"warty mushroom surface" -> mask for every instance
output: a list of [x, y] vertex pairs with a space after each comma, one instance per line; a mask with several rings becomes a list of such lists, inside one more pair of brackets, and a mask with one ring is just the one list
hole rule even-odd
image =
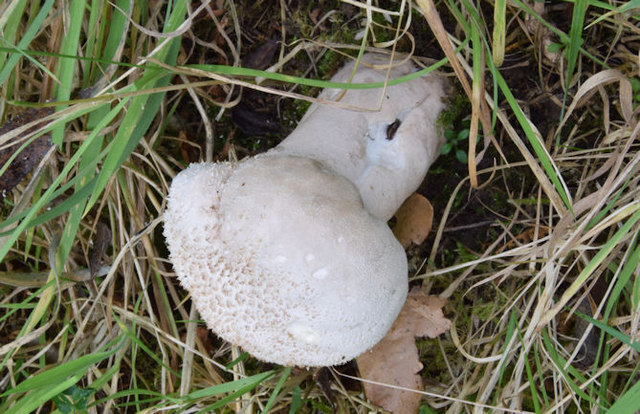
[[[329, 111], [323, 106], [312, 107], [298, 127], [280, 146], [262, 155], [235, 163], [195, 163], [176, 176], [171, 186], [164, 222], [170, 257], [181, 283], [189, 292], [206, 325], [224, 339], [239, 346], [259, 359], [284, 365], [323, 366], [343, 363], [372, 347], [385, 335], [402, 307], [407, 293], [407, 263], [404, 251], [386, 224], [386, 219], [421, 182], [440, 145], [435, 120], [441, 108], [442, 85], [439, 78], [430, 76], [388, 88], [379, 114], [345, 110]], [[344, 98], [351, 104], [370, 107], [373, 89], [348, 91]], [[384, 79], [384, 70], [364, 69], [356, 72], [353, 82], [370, 82]], [[402, 116], [392, 139], [387, 139], [386, 129]], [[405, 64], [391, 74], [408, 73], [413, 65]], [[348, 64], [333, 80], [340, 81], [349, 69]], [[345, 126], [346, 134], [335, 128], [338, 122]], [[435, 113], [422, 106], [430, 101]], [[327, 134], [317, 133], [324, 124]], [[376, 61], [377, 57], [367, 56], [367, 62]], [[335, 96], [325, 90], [325, 98]]]

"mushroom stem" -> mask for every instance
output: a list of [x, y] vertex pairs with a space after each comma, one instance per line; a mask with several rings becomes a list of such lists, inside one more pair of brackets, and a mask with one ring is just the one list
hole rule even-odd
[[[443, 140], [436, 125], [437, 118], [444, 105], [442, 101], [444, 90], [442, 79], [433, 74], [382, 89], [348, 90], [343, 96], [341, 90], [325, 89], [319, 98], [331, 101], [339, 99], [341, 103], [364, 109], [360, 111], [348, 110], [325, 104], [313, 104], [294, 131], [280, 144], [267, 154], [274, 155], [295, 155], [317, 160], [332, 170], [350, 180], [358, 188], [366, 209], [373, 215], [385, 221], [390, 219], [405, 199], [416, 190], [423, 180], [429, 167], [436, 158]], [[355, 83], [384, 82], [386, 78], [388, 61], [384, 56], [368, 54], [364, 56], [352, 80]], [[335, 82], [348, 82], [353, 71], [355, 62], [351, 62], [344, 67], [331, 79]], [[391, 68], [390, 77], [395, 78], [411, 73], [416, 68], [410, 63], [405, 63]]]

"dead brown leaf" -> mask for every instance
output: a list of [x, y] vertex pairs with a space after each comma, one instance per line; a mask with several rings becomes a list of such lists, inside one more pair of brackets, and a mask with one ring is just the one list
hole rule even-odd
[[106, 252], [111, 243], [112, 232], [108, 226], [102, 222], [98, 222], [96, 233], [93, 243], [93, 248], [89, 257], [89, 266], [91, 277], [92, 279], [97, 275], [98, 271], [103, 264]]
[[[448, 330], [451, 325], [451, 321], [445, 318], [441, 309], [447, 301], [436, 296], [427, 296], [421, 288], [417, 287], [412, 289], [402, 310], [388, 333], [374, 348], [357, 358], [360, 374], [363, 379], [408, 389], [422, 390], [422, 378], [417, 374], [423, 367], [419, 360], [418, 352], [415, 342], [415, 337], [427, 336], [433, 338]], [[420, 404], [421, 394], [363, 381], [366, 395], [370, 401], [396, 414], [413, 414], [418, 412]]]
[[412, 243], [419, 245], [425, 240], [431, 230], [432, 226], [434, 212], [431, 204], [428, 199], [418, 193], [414, 193], [405, 201], [395, 214], [397, 221], [392, 232], [405, 249]]
[[[13, 159], [9, 168], [0, 177], [0, 196], [9, 191], [27, 176], [43, 158], [52, 146], [50, 133], [46, 133], [37, 138], [23, 148], [19, 155]], [[20, 115], [14, 118], [0, 127], [0, 136], [14, 129], [25, 125], [40, 118], [45, 117], [53, 113], [54, 108], [46, 108], [36, 109], [30, 108]], [[0, 153], [0, 167], [4, 166], [11, 159], [22, 144], [18, 144], [23, 138], [42, 125], [37, 125], [25, 131], [10, 141], [13, 144], [4, 146]]]

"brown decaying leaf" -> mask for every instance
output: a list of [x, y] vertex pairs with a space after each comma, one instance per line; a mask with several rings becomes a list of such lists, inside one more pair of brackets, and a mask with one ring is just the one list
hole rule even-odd
[[[0, 195], [3, 195], [17, 185], [40, 162], [47, 152], [52, 146], [50, 133], [46, 133], [37, 138], [24, 148], [20, 154], [13, 160], [10, 166], [0, 178]], [[37, 119], [45, 117], [53, 113], [53, 108], [47, 108], [35, 109], [31, 108], [26, 110], [23, 114], [14, 118], [0, 127], [0, 136], [14, 129], [22, 126]], [[15, 143], [0, 150], [0, 167], [4, 166], [19, 148], [22, 144], [16, 143], [42, 125], [37, 125], [25, 131], [8, 142]]]
[[412, 243], [419, 245], [425, 240], [431, 230], [432, 226], [434, 212], [431, 203], [423, 196], [415, 192], [405, 201], [395, 214], [397, 221], [392, 232], [405, 249]]
[[[448, 330], [451, 325], [451, 321], [445, 318], [441, 309], [447, 300], [434, 296], [428, 296], [417, 286], [410, 291], [406, 302], [397, 319], [387, 334], [374, 348], [357, 358], [360, 374], [363, 379], [404, 388], [422, 390], [422, 378], [417, 374], [423, 367], [419, 360], [418, 352], [415, 342], [415, 337], [427, 336], [433, 338]], [[370, 401], [396, 414], [413, 414], [418, 412], [420, 404], [421, 394], [375, 384], [363, 381], [366, 395]]]
[[103, 263], [104, 256], [111, 243], [112, 232], [108, 226], [102, 222], [97, 223], [97, 229], [93, 244], [93, 248], [90, 254], [89, 261], [89, 266], [91, 278], [94, 278], [97, 274], [99, 269]]

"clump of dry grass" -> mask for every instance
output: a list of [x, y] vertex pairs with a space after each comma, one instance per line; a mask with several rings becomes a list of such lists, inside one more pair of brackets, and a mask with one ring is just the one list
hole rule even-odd
[[[316, 79], [330, 76], [345, 55], [355, 56], [366, 50], [411, 54], [426, 65], [448, 57], [444, 71], [468, 102], [470, 114], [459, 111], [452, 129], [469, 129], [468, 166], [443, 156], [433, 173], [448, 189], [422, 188], [435, 205], [439, 225], [428, 247], [413, 249], [411, 261], [420, 265], [411, 281], [449, 299], [448, 312], [455, 322], [450, 334], [420, 345], [425, 371], [424, 412], [634, 412], [640, 409], [638, 394], [639, 261], [638, 126], [640, 32], [633, 2], [548, 4], [498, 1], [475, 4], [465, 1], [372, 4], [350, 0], [317, 8], [280, 2], [276, 8], [263, 2], [148, 3], [70, 2], [15, 0], [0, 4], [0, 111], [5, 122], [22, 112], [24, 105], [42, 108], [30, 120], [16, 121], [0, 135], [0, 148], [13, 151], [31, 140], [48, 145], [31, 172], [4, 196], [0, 227], [0, 308], [0, 412], [72, 410], [79, 412], [318, 411], [363, 412], [373, 410], [357, 385], [347, 380], [358, 373], [332, 369], [333, 379], [314, 381], [309, 372], [264, 365], [207, 332], [171, 271], [159, 225], [170, 178], [188, 162], [253, 152], [253, 140], [235, 131], [227, 113], [240, 99], [239, 88], [256, 89], [281, 96], [313, 100], [312, 90], [328, 84], [277, 75], [283, 73]], [[242, 69], [241, 57], [268, 38], [282, 41], [265, 73]], [[19, 159], [3, 159], [2, 172], [16, 167]], [[290, 101], [282, 101], [286, 117], [298, 110]]]

